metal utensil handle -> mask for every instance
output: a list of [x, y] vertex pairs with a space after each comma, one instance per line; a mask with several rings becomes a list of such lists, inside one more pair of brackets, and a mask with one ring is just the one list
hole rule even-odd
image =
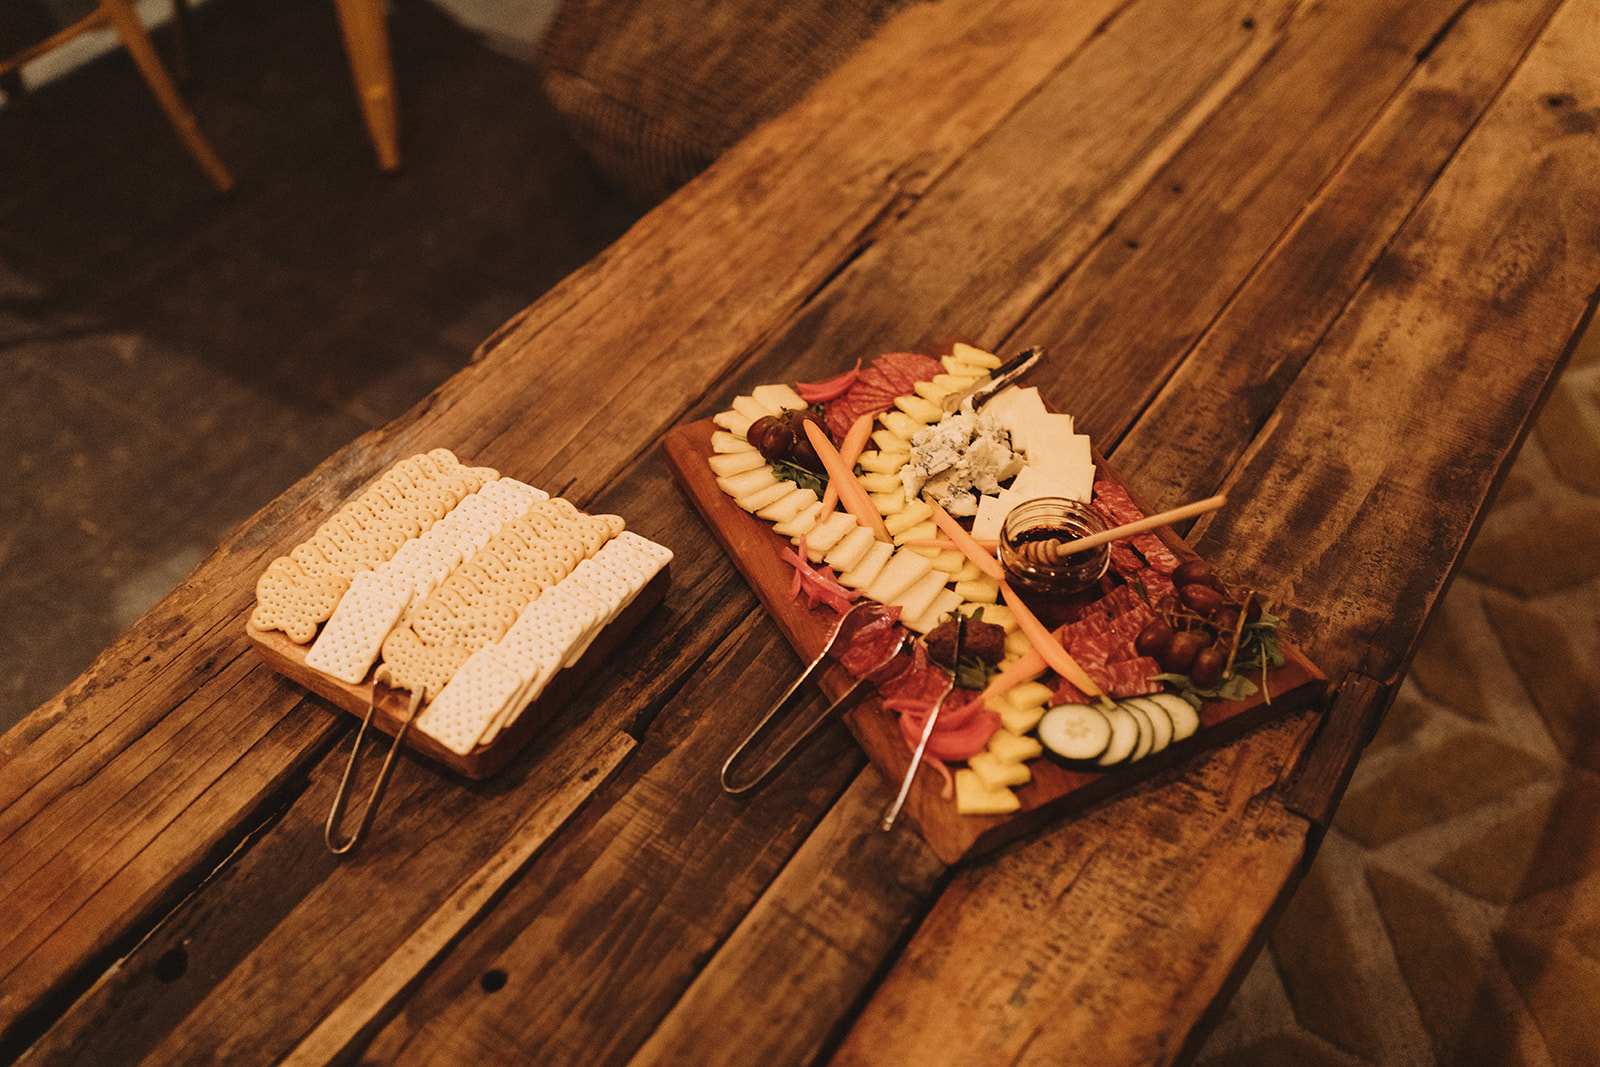
[[721, 770], [720, 779], [724, 790], [733, 794], [741, 793], [757, 785], [782, 765], [801, 743], [851, 701], [902, 653], [908, 641], [907, 635], [902, 632], [885, 658], [865, 672], [837, 699], [827, 706], [810, 721], [803, 723], [796, 734], [784, 745], [757, 763], [755, 772], [742, 781], [739, 772], [748, 748], [768, 727], [822, 660], [820, 655], [792, 684], [726, 760]]
[[953, 672], [950, 686], [936, 701], [923, 726], [919, 740], [896, 797], [885, 813], [879, 825], [883, 831], [891, 830], [907, 799], [912, 785], [944, 703], [955, 690], [961, 655], [964, 651], [965, 617], [958, 615], [954, 651], [951, 662]]
[[397, 731], [381, 766], [379, 774], [354, 832], [341, 843], [336, 843], [337, 828], [348, 802], [350, 789], [353, 783], [364, 736], [372, 722], [376, 711], [376, 699], [370, 700], [366, 715], [357, 733], [354, 745], [339, 785], [325, 825], [325, 841], [331, 852], [341, 855], [347, 853], [364, 839], [371, 826], [392, 773], [395, 759], [412, 724], [425, 693], [420, 687], [412, 693], [406, 717]]

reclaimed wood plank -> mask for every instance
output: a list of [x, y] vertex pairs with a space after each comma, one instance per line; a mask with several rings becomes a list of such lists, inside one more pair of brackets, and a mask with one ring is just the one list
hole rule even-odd
[[[1419, 632], [1474, 532], [1489, 493], [1517, 450], [1565, 354], [1600, 291], [1600, 139], [1594, 136], [1600, 88], [1600, 42], [1592, 0], [1564, 3], [1508, 83], [1382, 255], [1232, 473], [1225, 488], [1242, 505], [1214, 515], [1201, 534], [1200, 545], [1228, 545], [1241, 572], [1266, 575], [1273, 600], [1288, 606], [1288, 624], [1333, 678], [1354, 670], [1390, 685], [1404, 672]], [[1315, 529], [1315, 548], [1297, 552], [1288, 546]]]
[[[755, 718], [794, 675], [795, 663], [775, 625], [758, 614], [746, 621], [659, 717], [605, 799], [567, 825], [548, 851], [433, 973], [364, 1054], [371, 1060], [392, 1064], [476, 1062], [623, 1063], [649, 1035], [862, 768], [864, 761], [841, 726], [824, 729], [802, 748], [793, 763], [758, 792], [736, 797], [722, 792], [716, 769]], [[484, 996], [481, 980], [491, 972], [505, 980], [493, 996]], [[879, 868], [877, 879], [894, 880], [893, 868]]]
[[[947, 869], [914, 834], [879, 832], [876, 824], [893, 793], [870, 769], [854, 782], [638, 1050], [629, 1067], [694, 1063], [709, 1067], [746, 1067], [815, 1062], [837, 1038], [836, 1030], [871, 987], [880, 966], [932, 898]], [[878, 894], [862, 893], [863, 885], [881, 885]], [[894, 872], [887, 882], [879, 872]]]

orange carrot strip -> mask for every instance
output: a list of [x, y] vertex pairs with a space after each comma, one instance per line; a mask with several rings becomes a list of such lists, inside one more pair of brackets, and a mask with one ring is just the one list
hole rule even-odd
[[[927, 539], [914, 539], [903, 542], [902, 547], [933, 549], [938, 550], [955, 550], [959, 548], [954, 541], [947, 538], [931, 538]], [[973, 538], [974, 542], [983, 550], [993, 552], [998, 546], [998, 542], [993, 539]]]
[[933, 520], [967, 558], [987, 574], [997, 579], [1004, 579], [1004, 570], [994, 555], [984, 550], [974, 538], [952, 517], [939, 504], [929, 501]]
[[840, 504], [862, 524], [872, 529], [879, 541], [892, 542], [892, 538], [881, 516], [866, 490], [855, 476], [851, 467], [844, 465], [839, 452], [828, 438], [824, 429], [814, 421], [805, 420], [803, 424], [809, 439], [828, 472], [831, 484], [838, 484]]
[[1048, 665], [1039, 651], [1035, 648], [1030, 648], [993, 677], [981, 694], [983, 700], [1000, 695], [1023, 683], [1034, 679], [1044, 672]]
[[[869, 413], [865, 413], [856, 419], [842, 441], [839, 451], [841, 463], [846, 469], [853, 471], [855, 465], [861, 456], [870, 437], [872, 426], [875, 416]], [[835, 481], [831, 478], [826, 489], [822, 501], [821, 515], [826, 516], [832, 513], [839, 498], [839, 490]]]
[[1088, 696], [1099, 696], [1102, 691], [1064, 648], [1057, 637], [1048, 630], [1003, 579], [1000, 584], [1002, 597], [1017, 618], [1019, 626], [1046, 663], [1060, 675]]

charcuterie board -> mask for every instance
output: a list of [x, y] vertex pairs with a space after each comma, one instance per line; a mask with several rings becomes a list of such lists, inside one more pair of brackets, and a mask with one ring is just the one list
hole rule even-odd
[[[1075, 769], [1042, 758], [1031, 761], [1032, 780], [1016, 789], [1020, 809], [1004, 815], [959, 814], [940, 777], [932, 772], [918, 773], [904, 809], [938, 857], [950, 865], [981, 855], [1053, 821], [1114, 794], [1198, 752], [1223, 744], [1269, 719], [1318, 705], [1326, 692], [1325, 675], [1289, 642], [1278, 642], [1285, 661], [1266, 675], [1262, 689], [1247, 700], [1206, 700], [1199, 712], [1199, 727], [1191, 737], [1145, 759], [1104, 770]], [[676, 479], [802, 660], [808, 662], [822, 650], [839, 615], [827, 606], [811, 608], [793, 598], [794, 569], [779, 555], [790, 543], [767, 523], [738, 506], [723, 490], [708, 462], [718, 426], [710, 419], [676, 427], [664, 439], [665, 454]], [[911, 759], [897, 719], [873, 699], [856, 702], [844, 717], [847, 726], [874, 765], [894, 787], [901, 783]], [[830, 700], [839, 696], [851, 680], [838, 668], [822, 676], [819, 684]], [[1167, 526], [1157, 534], [1178, 555], [1192, 558], [1192, 550]], [[1114, 468], [1096, 453], [1097, 478], [1122, 483]], [[763, 710], [751, 707], [752, 721]]]

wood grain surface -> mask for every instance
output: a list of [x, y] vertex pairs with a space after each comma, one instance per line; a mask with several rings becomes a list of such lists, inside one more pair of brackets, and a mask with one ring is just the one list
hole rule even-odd
[[[473, 364], [401, 419], [350, 444], [237, 531], [70, 687], [0, 742], [0, 1059], [164, 1064], [278, 1062], [332, 1019], [357, 1020], [329, 1055], [388, 1063], [1171, 1063], [1185, 1054], [1304, 868], [1324, 820], [1600, 285], [1600, 22], [1595, 0], [1372, 0], [1334, 4], [1214, 0], [946, 0], [911, 6], [793, 109], [761, 127], [587, 266], [486, 341]], [[888, 794], [843, 727], [828, 728], [756, 795], [723, 795], [716, 766], [797, 671], [800, 662], [673, 481], [658, 446], [663, 435], [758, 382], [812, 380], [879, 351], [919, 348], [956, 333], [995, 349], [1040, 342], [1059, 355], [1038, 382], [1053, 407], [1073, 413], [1156, 508], [1227, 490], [1230, 508], [1186, 532], [1191, 543], [1288, 606], [1287, 628], [1342, 693], [1327, 721], [1291, 715], [953, 872], [908, 829], [886, 835], [860, 823]], [[490, 781], [468, 782], [406, 757], [372, 838], [342, 861], [320, 839], [351, 719], [263, 667], [243, 632], [257, 574], [389, 462], [440, 445], [604, 512], [674, 550], [672, 592], [520, 753]], [[505, 877], [483, 898], [462, 889], [492, 869]], [[445, 921], [470, 896], [469, 920]]]

